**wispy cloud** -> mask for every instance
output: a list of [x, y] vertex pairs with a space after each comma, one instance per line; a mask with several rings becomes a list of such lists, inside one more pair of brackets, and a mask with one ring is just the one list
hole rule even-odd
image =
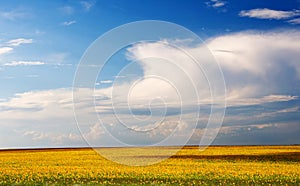
[[227, 106], [237, 106], [235, 105], [242, 106], [257, 105], [262, 104], [276, 102], [285, 102], [295, 100], [299, 99], [298, 98], [298, 96], [284, 95], [270, 95], [264, 96], [260, 98], [240, 98], [232, 97], [229, 95], [226, 100], [227, 100]]
[[2, 55], [10, 52], [13, 51], [13, 48], [9, 47], [0, 47], [0, 55]]
[[39, 61], [11, 61], [13, 62], [6, 63], [2, 66], [32, 66], [43, 65], [46, 63]]
[[90, 11], [90, 9], [94, 6], [95, 2], [93, 1], [81, 1], [80, 3], [83, 7], [85, 11]]
[[126, 76], [118, 75], [116, 76], [113, 77], [115, 78], [126, 78]]
[[288, 21], [288, 23], [295, 24], [300, 24], [300, 18], [294, 18], [296, 19], [292, 19]]
[[218, 0], [212, 0], [205, 2], [206, 5], [210, 7], [216, 8], [220, 8], [224, 6], [226, 5], [224, 4], [228, 3], [226, 1]]
[[33, 39], [17, 38], [19, 39], [14, 39], [7, 42], [8, 46], [18, 46], [22, 44], [28, 44], [33, 43]]
[[24, 11], [20, 9], [14, 9], [16, 10], [6, 11], [0, 11], [0, 17], [2, 17], [4, 19], [8, 20], [13, 21], [17, 19], [20, 19], [28, 17], [30, 15], [29, 13]]
[[100, 83], [107, 84], [109, 84], [113, 82], [112, 80], [103, 80], [101, 81], [100, 82]]
[[102, 84], [110, 84], [114, 82], [111, 80], [101, 80], [101, 81], [94, 84], [97, 86], [98, 86]]
[[66, 21], [60, 24], [63, 26], [69, 26], [76, 23], [76, 21], [74, 20], [70, 21]]
[[245, 10], [240, 11], [239, 16], [244, 17], [256, 18], [261, 19], [277, 19], [275, 20], [286, 19], [291, 18], [295, 16], [300, 15], [300, 14], [299, 10], [288, 11], [274, 10], [269, 9], [265, 8], [261, 8], [263, 9], [259, 9]]

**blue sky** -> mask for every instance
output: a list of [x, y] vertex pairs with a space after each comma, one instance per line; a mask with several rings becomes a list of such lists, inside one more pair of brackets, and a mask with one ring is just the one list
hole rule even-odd
[[[227, 106], [223, 124], [213, 144], [299, 144], [300, 94], [300, 1], [287, 1], [275, 0], [271, 1], [247, 0], [242, 2], [222, 0], [192, 1], [143, 1], [137, 0], [129, 1], [102, 1], [98, 0], [84, 1], [12, 1], [0, 1], [0, 148], [71, 146], [87, 146], [78, 130], [73, 111], [72, 98], [72, 87], [76, 70], [82, 56], [91, 43], [103, 34], [121, 25], [135, 21], [152, 20], [168, 21], [185, 27], [199, 36], [217, 60], [221, 68], [226, 85], [226, 98]], [[173, 49], [167, 46], [176, 44], [196, 57], [201, 52], [204, 44], [191, 46], [187, 41], [176, 41], [177, 38], [161, 38], [162, 41], [136, 44], [127, 47], [112, 56], [96, 80], [95, 91], [99, 97], [97, 114], [103, 118], [104, 125], [115, 126], [119, 121], [111, 118], [115, 116], [107, 107], [113, 99], [109, 95], [114, 87], [113, 81], [118, 76], [121, 83], [115, 85], [115, 90], [126, 91], [133, 80], [157, 73], [163, 74], [179, 85], [185, 84], [184, 76], [173, 75], [177, 70], [162, 62], [154, 62], [150, 65], [143, 59], [150, 56], [163, 57], [179, 61], [183, 58]], [[148, 99], [163, 95], [171, 102], [177, 97], [168, 91], [173, 87], [150, 79], [142, 82], [133, 96], [143, 96]], [[89, 143], [98, 145], [97, 141], [104, 141], [99, 144], [111, 145], [107, 133], [98, 122], [82, 128], [82, 135]], [[199, 102], [203, 102], [195, 131], [189, 142], [197, 145], [203, 135], [203, 130], [209, 116], [206, 95], [201, 86], [198, 90], [203, 96]], [[182, 126], [182, 133], [189, 132], [189, 120], [178, 124], [178, 107], [173, 105], [167, 113], [166, 118], [160, 127], [161, 131], [169, 131], [171, 125]], [[140, 136], [130, 137], [128, 141], [136, 140], [146, 145], [147, 141], [158, 142], [165, 133], [161, 136], [152, 134], [144, 143]], [[150, 111], [136, 103], [135, 114], [146, 118]], [[197, 83], [202, 84], [201, 76], [187, 66], [187, 71]], [[89, 120], [90, 112], [84, 109], [79, 111], [84, 120]], [[143, 123], [144, 127], [150, 127], [158, 118], [154, 117], [151, 121]], [[121, 111], [123, 120], [130, 120], [130, 113]], [[190, 112], [183, 114], [183, 118], [195, 117], [195, 113]], [[153, 112], [160, 114], [160, 107], [153, 105]], [[133, 62], [128, 71], [121, 70]], [[119, 138], [126, 141], [126, 136], [120, 134]], [[139, 128], [138, 124], [133, 122], [131, 127]], [[187, 95], [191, 91], [187, 89], [182, 95]]]

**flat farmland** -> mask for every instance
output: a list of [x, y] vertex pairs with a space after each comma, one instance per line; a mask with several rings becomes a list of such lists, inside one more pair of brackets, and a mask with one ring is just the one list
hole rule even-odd
[[[119, 164], [104, 158], [92, 149], [87, 148], [69, 149], [46, 149], [24, 150], [0, 150], [0, 185], [106, 185], [300, 185], [300, 146], [212, 146], [201, 152], [198, 147], [184, 147], [174, 155], [156, 164], [145, 166], [130, 166]], [[157, 157], [156, 153], [144, 155], [140, 155], [140, 148], [131, 148], [132, 153], [127, 155], [132, 159], [145, 161]], [[127, 150], [122, 148], [106, 148], [104, 152], [109, 153], [117, 154], [118, 150], [122, 151]], [[155, 147], [156, 152], [169, 147]]]

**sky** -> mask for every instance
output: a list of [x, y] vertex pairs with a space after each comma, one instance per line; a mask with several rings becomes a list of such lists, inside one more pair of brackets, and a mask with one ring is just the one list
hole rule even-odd
[[[122, 1], [103, 1], [99, 0], [81, 1], [34, 1], [0, 0], [0, 148], [57, 147], [90, 146], [170, 145], [199, 144], [208, 142], [215, 145], [233, 145], [300, 144], [300, 18], [300, 1], [296, 0], [285, 1], [277, 0], [268, 1], [254, 0], [246, 0], [242, 2], [225, 0], [151, 1], [142, 0]], [[98, 64], [106, 49], [128, 38], [146, 38], [153, 33], [157, 35], [157, 40], [143, 40], [123, 46], [110, 57], [101, 69]], [[100, 37], [121, 26], [133, 22], [137, 23], [136, 32], [122, 32], [103, 43]], [[154, 20], [163, 21], [148, 29], [146, 20]], [[88, 81], [88, 86], [79, 86], [81, 80]], [[169, 30], [167, 35], [158, 35], [163, 29]], [[100, 49], [95, 53], [90, 51], [94, 49]], [[177, 35], [180, 30], [184, 35]]]

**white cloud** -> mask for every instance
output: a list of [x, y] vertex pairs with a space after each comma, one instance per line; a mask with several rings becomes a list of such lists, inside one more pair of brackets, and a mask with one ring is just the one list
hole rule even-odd
[[152, 123], [145, 126], [136, 125], [131, 127], [134, 131], [138, 131], [149, 132], [150, 137], [153, 138], [160, 136], [169, 137], [174, 131], [176, 129], [182, 132], [183, 131], [187, 129], [188, 129], [188, 124], [182, 121], [167, 121], [163, 122], [159, 122], [152, 124]]
[[[45, 123], [53, 124], [51, 121], [55, 121], [62, 120], [59, 123], [69, 120], [73, 121], [73, 115], [72, 89], [54, 89], [56, 90], [35, 91], [16, 94], [15, 96], [9, 99], [4, 102], [0, 102], [0, 109], [1, 121], [5, 120], [11, 123], [22, 121], [26, 118], [26, 120], [32, 122], [37, 121], [41, 121], [41, 124]], [[27, 114], [31, 112], [33, 114]]]
[[[210, 84], [206, 80], [214, 82], [219, 78], [211, 66], [214, 61], [209, 56], [203, 45], [188, 45], [188, 40], [182, 41], [177, 41], [163, 40], [158, 42], [144, 42], [136, 44], [127, 49], [127, 58], [138, 63], [141, 67], [143, 71], [142, 77], [133, 81], [126, 81], [127, 74], [120, 73], [119, 76], [124, 76], [125, 82], [121, 83], [116, 82], [113, 87], [100, 90], [107, 98], [113, 98], [116, 115], [123, 114], [121, 118], [113, 122], [129, 122], [132, 129], [146, 129], [153, 126], [155, 122], [146, 123], [142, 123], [144, 117], [133, 116], [131, 112], [125, 112], [125, 108], [130, 107], [131, 111], [140, 108], [151, 108], [151, 116], [155, 115], [155, 111], [161, 111], [164, 105], [172, 106], [176, 108], [180, 107], [180, 103], [185, 104], [195, 105], [195, 103], [206, 104], [212, 103], [210, 98]], [[282, 93], [288, 91], [284, 86], [287, 79], [291, 84], [299, 81], [300, 67], [298, 61], [300, 53], [299, 42], [300, 36], [300, 32], [293, 30], [284, 30], [286, 31], [266, 32], [243, 32], [216, 37], [205, 42], [217, 59], [224, 72], [227, 88], [228, 96], [225, 98], [230, 106], [234, 105], [239, 106], [254, 105], [266, 103], [289, 101], [299, 98], [295, 96]], [[222, 92], [218, 83], [213, 86], [214, 94], [222, 99]], [[192, 54], [202, 68], [202, 69], [182, 51]], [[193, 90], [200, 94], [200, 99], [193, 94]], [[142, 113], [139, 109], [140, 114], [147, 116], [147, 112]], [[151, 119], [159, 120], [159, 116]], [[99, 110], [104, 111], [100, 106]], [[137, 127], [137, 121], [140, 121]], [[175, 45], [179, 48], [172, 47]]]
[[262, 19], [277, 19], [277, 20], [290, 18], [296, 16], [300, 14], [300, 13], [298, 10], [290, 11], [270, 10], [272, 9], [262, 8], [264, 9], [262, 9], [242, 10], [239, 14], [241, 17], [246, 17]]
[[[0, 121], [2, 129], [8, 128], [19, 129], [22, 136], [26, 137], [34, 141], [38, 144], [57, 145], [78, 141], [81, 137], [76, 130], [76, 124], [74, 118], [72, 94], [72, 89], [56, 89], [54, 90], [27, 92], [20, 94], [16, 94], [13, 98], [6, 100], [2, 100], [0, 103]], [[104, 142], [97, 139], [110, 139], [100, 123], [89, 123], [95, 116], [95, 111], [91, 112], [90, 111], [95, 109], [94, 98], [91, 97], [87, 99], [75, 101], [79, 107], [80, 116], [84, 116], [76, 119], [84, 122], [79, 124], [82, 135], [94, 145], [110, 144], [111, 140]], [[132, 115], [126, 113], [118, 115], [119, 118], [113, 115], [113, 111], [111, 105], [111, 100], [101, 100], [97, 106], [97, 111], [102, 112], [101, 117], [101, 123], [110, 129], [117, 129], [121, 127], [119, 119], [131, 124], [132, 128], [143, 126], [140, 121], [138, 122], [132, 119]], [[178, 133], [183, 130], [187, 129], [187, 126], [177, 120], [169, 120], [167, 116], [156, 130], [152, 131], [148, 134], [143, 133], [142, 138], [146, 139], [146, 135], [151, 135], [148, 137], [156, 141], [155, 137], [162, 137], [168, 134], [171, 134], [173, 129], [177, 127]], [[132, 138], [131, 133], [128, 135], [116, 133], [113, 130], [113, 133], [127, 139]], [[79, 90], [74, 90], [80, 93], [89, 92], [93, 93], [95, 90], [84, 89]], [[160, 121], [160, 118], [154, 116], [152, 121]], [[96, 90], [98, 94], [103, 94], [103, 90]], [[28, 147], [33, 145], [28, 142]]]
[[80, 3], [83, 7], [85, 10], [86, 11], [88, 11], [94, 6], [95, 2], [93, 1], [81, 1]]
[[46, 62], [38, 61], [13, 61], [9, 63], [6, 63], [2, 66], [31, 66], [44, 65], [45, 63]]
[[[224, 73], [226, 82], [228, 104], [254, 104], [273, 101], [280, 101], [284, 98], [290, 100], [294, 99], [294, 96], [283, 95], [279, 92], [286, 92], [285, 84], [285, 80], [291, 83], [299, 82], [300, 76], [300, 65], [297, 60], [300, 59], [300, 32], [293, 30], [282, 30], [284, 31], [264, 32], [243, 32], [225, 35], [209, 39], [206, 43], [208, 47], [218, 61]], [[185, 87], [190, 78], [185, 79], [185, 74], [188, 74], [192, 79], [196, 79], [196, 89], [201, 95], [199, 102], [205, 103], [209, 102], [209, 87], [206, 80], [202, 75], [197, 66], [190, 65], [188, 60], [180, 51], [167, 45], [162, 42], [154, 43], [142, 43], [134, 46], [128, 50], [128, 58], [134, 60], [139, 60], [144, 72], [144, 77], [154, 74], [172, 81], [181, 94], [181, 99], [190, 98], [190, 93], [193, 88]], [[169, 84], [163, 82], [162, 79], [145, 79], [140, 81], [133, 94], [137, 97], [148, 97], [148, 99], [161, 95], [167, 95], [168, 99], [178, 99], [177, 95]], [[201, 65], [207, 68], [208, 64], [203, 58], [205, 56], [203, 46], [201, 45], [194, 47], [179, 46], [184, 50], [191, 54], [200, 60]], [[171, 64], [165, 61], [145, 60], [151, 58], [171, 59]], [[211, 81], [215, 78], [212, 72], [206, 69], [206, 75]], [[126, 92], [124, 88], [121, 92]], [[183, 68], [185, 72], [181, 71]]]
[[206, 1], [206, 5], [210, 7], [216, 8], [220, 8], [224, 6], [225, 6], [226, 2], [227, 1], [217, 0], [211, 0], [207, 2]]
[[89, 141], [95, 140], [100, 138], [99, 137], [105, 133], [103, 127], [102, 129], [101, 124], [97, 123], [93, 125], [94, 126], [89, 127], [89, 131], [85, 133], [83, 133], [83, 137]]
[[66, 133], [62, 133], [50, 131], [43, 131], [33, 130], [21, 131], [15, 130], [15, 132], [22, 135], [22, 136], [29, 137], [32, 141], [36, 142], [47, 141], [48, 143], [52, 143], [52, 147], [53, 145], [58, 146], [56, 145], [64, 146], [69, 143], [82, 144], [83, 142], [83, 137], [89, 141], [93, 141], [98, 139], [104, 134], [104, 130], [99, 123], [94, 124], [96, 125], [91, 126], [87, 132], [83, 133], [79, 133], [79, 131]]
[[288, 101], [297, 99], [299, 97], [295, 96], [281, 95], [267, 95], [269, 96], [264, 96], [263, 98], [263, 102], [267, 102], [282, 101]]
[[14, 39], [7, 42], [8, 46], [18, 46], [22, 44], [28, 44], [33, 43], [33, 39], [17, 38], [19, 39]]
[[81, 138], [80, 134], [74, 133], [69, 133], [67, 134], [48, 132], [34, 130], [26, 131], [21, 131], [15, 130], [16, 133], [29, 138], [31, 142], [39, 144], [41, 144], [41, 145], [46, 142], [53, 144], [50, 146], [62, 146], [64, 147], [71, 143], [74, 142], [78, 144], [76, 145], [82, 144], [82, 136]]
[[285, 108], [280, 110], [278, 110], [271, 112], [265, 112], [261, 113], [255, 117], [266, 117], [270, 118], [271, 117], [275, 117], [279, 115], [279, 114], [292, 113], [299, 112], [299, 107], [293, 107], [289, 108]]
[[63, 26], [69, 26], [76, 23], [76, 21], [74, 20], [70, 21], [66, 21], [60, 24]]
[[114, 82], [111, 80], [102, 80], [99, 82], [95, 83], [95, 85], [100, 86], [98, 85], [105, 84], [111, 84]]
[[106, 84], [110, 84], [114, 81], [110, 80], [101, 80], [100, 83]]
[[[276, 92], [284, 92], [288, 91], [286, 87], [287, 83], [285, 82], [289, 82], [289, 85], [296, 86], [296, 82], [298, 82], [300, 77], [300, 65], [298, 61], [300, 57], [300, 49], [299, 45], [300, 39], [300, 32], [293, 30], [284, 30], [286, 31], [264, 32], [242, 32], [218, 37], [214, 38], [207, 42], [207, 44], [220, 64], [226, 77], [228, 97], [245, 97], [243, 98], [251, 97], [264, 96], [272, 94], [279, 94]], [[232, 43], [229, 46], [228, 43]]]
[[[173, 103], [178, 104], [182, 103], [186, 104], [198, 102], [198, 95], [202, 98], [210, 97], [209, 86], [205, 76], [202, 72], [201, 65], [205, 65], [206, 70], [211, 72], [217, 79], [218, 72], [214, 65], [212, 56], [209, 55], [207, 50], [201, 46], [194, 52], [195, 48], [190, 48], [182, 45], [182, 41], [159, 41], [161, 42], [147, 43], [140, 43], [128, 49], [127, 56], [129, 60], [138, 61], [143, 70], [143, 78], [135, 84], [134, 88], [129, 89], [131, 85], [124, 85], [123, 90], [115, 91], [122, 93], [131, 91], [132, 100], [151, 100], [154, 98], [160, 98], [169, 104]], [[199, 63], [204, 63], [200, 65], [196, 63], [183, 51], [191, 52], [193, 56], [200, 60]], [[215, 87], [221, 88], [222, 81], [211, 81], [216, 82], [220, 85]], [[172, 46], [177, 43], [179, 43], [180, 50]], [[114, 87], [114, 90], [116, 90], [120, 87]], [[118, 98], [122, 98], [121, 94]], [[202, 59], [197, 57], [202, 57]]]
[[0, 55], [2, 55], [10, 52], [13, 51], [13, 48], [9, 47], [0, 47]]
[[238, 96], [236, 94], [232, 94], [232, 91], [231, 94], [226, 98], [227, 104], [227, 106], [241, 106], [252, 105], [256, 105], [265, 103], [278, 102], [282, 102], [294, 100], [298, 99], [298, 96], [284, 95], [269, 95], [258, 98], [238, 98], [234, 96]]
[[[126, 82], [128, 75], [120, 73], [120, 79], [125, 83], [116, 83], [114, 87], [93, 90], [87, 89], [74, 89], [75, 93], [82, 94], [84, 99], [75, 100], [80, 116], [79, 120], [84, 124], [82, 132], [86, 138], [97, 141], [97, 137], [103, 137], [103, 126], [90, 121], [95, 111], [100, 112], [102, 123], [112, 130], [117, 128], [121, 121], [129, 122], [128, 126], [137, 130], [147, 130], [157, 124], [161, 130], [150, 133], [153, 138], [169, 134], [176, 126], [184, 131], [188, 131], [190, 123], [183, 119], [190, 118], [196, 118], [194, 113], [182, 114], [183, 120], [179, 118], [180, 112], [161, 118], [157, 110], [162, 111], [161, 106], [167, 105], [178, 109], [178, 100], [187, 103], [195, 104], [195, 96], [192, 91], [197, 91], [200, 96], [199, 102], [209, 100], [210, 96], [209, 86], [206, 78], [217, 78], [214, 71], [210, 69], [211, 60], [207, 60], [207, 54], [202, 45], [185, 45], [186, 42], [170, 41], [165, 40], [157, 42], [145, 42], [134, 45], [127, 50], [127, 58], [136, 61], [141, 67], [144, 75], [135, 81]], [[205, 42], [218, 61], [223, 70], [227, 86], [228, 95], [226, 99], [230, 105], [237, 105], [241, 106], [266, 103], [296, 100], [299, 97], [283, 93], [290, 91], [285, 87], [287, 83], [293, 86], [300, 78], [300, 50], [299, 46], [300, 38], [300, 32], [293, 30], [285, 30], [270, 32], [243, 32], [214, 37]], [[77, 127], [74, 120], [72, 89], [56, 89], [54, 90], [35, 91], [18, 94], [11, 98], [0, 102], [0, 122], [2, 127], [20, 127], [26, 124], [26, 131], [22, 134], [35, 140], [50, 139], [57, 144], [79, 139], [80, 135], [70, 132], [68, 128]], [[197, 58], [206, 71], [206, 77], [196, 64], [182, 51], [188, 52]], [[148, 108], [151, 113], [151, 121], [161, 121], [160, 125], [154, 122], [142, 122], [149, 115]], [[130, 107], [133, 101], [132, 110], [125, 112], [123, 103]], [[282, 114], [295, 111], [295, 109], [277, 111]], [[113, 111], [111, 102], [122, 103], [116, 105]], [[28, 65], [31, 63], [15, 63], [15, 65]], [[121, 137], [131, 138], [117, 131]], [[136, 110], [138, 114], [133, 117], [131, 112]], [[217, 83], [214, 89], [219, 97]], [[171, 46], [175, 44], [182, 50]], [[194, 86], [189, 82], [194, 79]], [[116, 110], [118, 118], [113, 115]], [[146, 139], [144, 134], [140, 139]], [[84, 95], [96, 95], [89, 97]]]
[[292, 19], [288, 21], [288, 23], [295, 24], [300, 24], [300, 18], [294, 18], [296, 19]]
[[215, 1], [213, 5], [211, 5], [215, 8], [218, 8], [224, 6], [225, 4], [225, 2], [221, 1]]
[[[22, 136], [27, 137], [32, 140], [37, 144], [51, 146], [55, 145], [78, 144], [82, 144], [81, 136], [76, 129], [76, 124], [73, 118], [73, 110], [72, 89], [56, 89], [54, 90], [40, 91], [30, 92], [19, 94], [9, 100], [2, 100], [0, 103], [0, 119], [1, 127], [11, 127], [15, 129], [19, 127], [24, 128], [26, 125], [26, 130], [21, 132]], [[167, 136], [171, 135], [176, 127], [177, 131], [177, 135], [184, 134], [191, 132], [188, 122], [178, 120], [176, 115], [170, 118], [166, 116], [161, 123], [148, 124], [144, 125], [140, 122], [133, 122], [130, 127], [135, 130], [150, 130], [149, 132], [142, 135], [141, 139], [136, 137], [141, 142], [148, 137], [154, 141], [160, 140]], [[112, 141], [106, 142], [102, 141], [104, 138], [109, 139], [105, 133], [102, 125], [95, 123], [86, 126], [86, 131], [84, 125], [79, 125], [83, 136], [94, 146], [99, 145], [108, 144]], [[119, 120], [124, 121], [128, 123], [132, 123], [132, 115], [124, 113], [116, 116], [110, 113], [101, 115], [101, 122], [108, 127], [108, 129], [118, 137], [128, 139], [132, 138], [131, 134], [123, 136], [119, 134], [120, 130], [112, 130], [117, 129]], [[86, 122], [90, 121], [94, 113], [89, 112], [94, 108], [93, 98], [84, 100], [80, 100], [80, 111], [84, 117], [79, 119]], [[282, 96], [266, 96], [264, 99], [268, 102], [281, 100], [286, 101], [292, 98]], [[102, 100], [98, 110], [99, 112], [101, 107], [103, 112], [111, 110], [110, 100], [106, 101]], [[277, 111], [281, 113], [294, 112], [297, 108], [292, 109], [288, 109]], [[181, 117], [194, 118], [194, 115], [189, 116], [181, 115]], [[96, 90], [98, 94], [103, 94], [103, 90]], [[153, 121], [158, 121], [161, 119], [154, 116]], [[32, 143], [28, 142], [27, 146], [34, 146]], [[93, 92], [93, 90], [82, 90], [78, 91], [89, 91]], [[180, 135], [175, 138], [179, 139]], [[258, 125], [256, 127], [263, 127]]]
[[117, 78], [125, 78], [127, 76], [122, 76], [121, 76], [118, 75], [113, 77]]
[[22, 134], [25, 136], [29, 136], [33, 139], [32, 140], [36, 141], [34, 140], [41, 140], [47, 138], [49, 138], [49, 135], [43, 132], [33, 131], [26, 131]]

